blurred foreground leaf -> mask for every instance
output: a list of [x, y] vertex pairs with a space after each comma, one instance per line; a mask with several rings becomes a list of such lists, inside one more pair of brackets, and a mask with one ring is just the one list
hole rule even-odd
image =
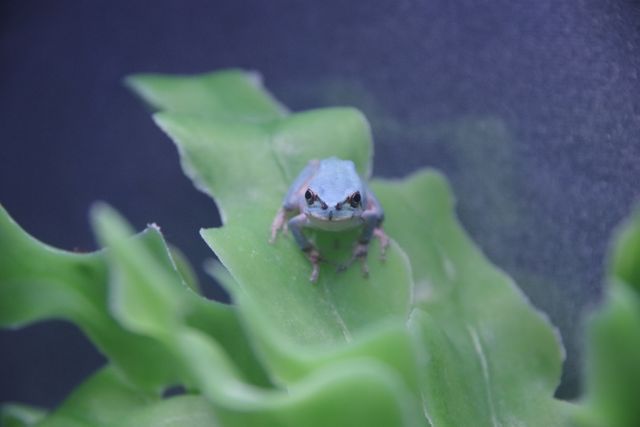
[[[108, 274], [103, 253], [83, 254], [72, 253], [55, 249], [41, 243], [25, 233], [8, 215], [0, 205], [0, 296], [0, 327], [18, 327], [42, 320], [53, 318], [65, 319], [74, 323], [121, 369], [125, 372], [129, 380], [146, 389], [158, 389], [175, 379], [172, 360], [155, 343], [145, 337], [136, 335], [119, 325], [109, 312], [108, 289]], [[138, 238], [143, 241], [147, 240], [144, 234]]]
[[640, 211], [636, 211], [634, 215], [619, 229], [613, 247], [610, 261], [608, 282], [605, 291], [605, 300], [602, 307], [592, 316], [588, 325], [587, 343], [586, 390], [584, 406], [578, 415], [577, 424], [590, 427], [634, 427], [640, 424]]
[[47, 416], [47, 411], [43, 410], [43, 409], [21, 404], [9, 403], [4, 403], [0, 405], [0, 426], [7, 427], [29, 427], [37, 424]]
[[[146, 246], [128, 237], [131, 231], [119, 216], [109, 208], [102, 206], [94, 210], [94, 221], [100, 240], [110, 248], [110, 270], [114, 275], [114, 310], [118, 319], [132, 330], [154, 339], [175, 357], [178, 376], [188, 388], [201, 392], [215, 408], [217, 416], [226, 426], [259, 426], [265, 419], [272, 419], [273, 425], [352, 425], [354, 419], [340, 417], [334, 420], [335, 414], [348, 414], [352, 410], [357, 416], [356, 420], [366, 420], [372, 424], [378, 419], [386, 419], [390, 425], [411, 425], [410, 396], [388, 369], [375, 363], [337, 364], [290, 386], [287, 392], [262, 388], [247, 382], [216, 339], [194, 328], [188, 323], [187, 310], [190, 305], [191, 291], [174, 280], [163, 271]], [[369, 408], [370, 402], [377, 402], [374, 408]], [[232, 354], [243, 355], [237, 351]]]

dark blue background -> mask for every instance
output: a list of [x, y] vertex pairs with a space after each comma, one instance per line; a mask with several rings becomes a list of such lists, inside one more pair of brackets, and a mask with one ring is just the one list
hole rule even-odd
[[[152, 220], [161, 225], [167, 238], [185, 251], [196, 267], [211, 254], [196, 232], [200, 227], [220, 224], [215, 208], [181, 173], [175, 148], [151, 121], [145, 108], [121, 86], [122, 77], [133, 72], [196, 73], [227, 67], [258, 69], [275, 95], [294, 110], [347, 103], [362, 108], [371, 119], [376, 143], [375, 175], [397, 178], [425, 165], [444, 170], [456, 189], [462, 221], [491, 259], [514, 276], [536, 306], [542, 308], [561, 329], [569, 354], [561, 396], [576, 395], [582, 316], [598, 299], [609, 232], [630, 210], [639, 193], [640, 149], [637, 140], [640, 117], [638, 90], [640, 47], [640, 10], [636, 2], [555, 0], [521, 1], [504, 0], [360, 1], [148, 1], [22, 1], [0, 2], [0, 201], [20, 224], [40, 239], [61, 248], [88, 250], [96, 247], [86, 216], [93, 201], [104, 200], [115, 206], [139, 229]], [[49, 406], [58, 403], [71, 388], [100, 364], [102, 359], [74, 327], [56, 321], [0, 334], [0, 401], [14, 400]], [[208, 295], [221, 297], [220, 291], [209, 285]]]

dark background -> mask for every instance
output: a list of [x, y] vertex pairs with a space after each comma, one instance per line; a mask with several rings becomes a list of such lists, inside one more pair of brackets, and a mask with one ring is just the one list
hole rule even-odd
[[[561, 330], [569, 356], [559, 396], [576, 397], [583, 317], [599, 300], [605, 250], [612, 229], [630, 210], [639, 194], [640, 150], [637, 139], [640, 116], [638, 90], [640, 47], [640, 9], [636, 2], [555, 0], [314, 1], [61, 1], [20, 1], [0, 1], [0, 201], [21, 225], [38, 238], [61, 248], [87, 250], [96, 248], [86, 215], [93, 201], [104, 200], [116, 207], [139, 229], [153, 221], [161, 225], [167, 238], [185, 251], [197, 268], [210, 253], [197, 234], [198, 229], [220, 224], [213, 202], [195, 190], [181, 172], [175, 148], [151, 121], [146, 110], [121, 84], [123, 76], [136, 72], [195, 73], [231, 66], [259, 70], [276, 96], [294, 110], [333, 105], [356, 105], [370, 117], [376, 142], [375, 175], [397, 178], [425, 165], [439, 168], [450, 178], [459, 199], [458, 211], [464, 224], [492, 260], [512, 275], [531, 299]], [[0, 333], [0, 399], [52, 406], [101, 363], [101, 357], [72, 325], [52, 322]], [[225, 298], [203, 275], [210, 296]]]

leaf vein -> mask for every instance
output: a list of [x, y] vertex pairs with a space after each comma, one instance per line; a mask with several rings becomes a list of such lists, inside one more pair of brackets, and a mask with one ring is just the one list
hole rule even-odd
[[487, 401], [491, 415], [491, 422], [494, 427], [501, 427], [501, 425], [497, 419], [493, 396], [487, 359], [478, 334], [476, 328], [468, 324], [467, 325], [467, 329], [472, 340], [476, 352], [479, 358], [481, 366], [487, 397]]

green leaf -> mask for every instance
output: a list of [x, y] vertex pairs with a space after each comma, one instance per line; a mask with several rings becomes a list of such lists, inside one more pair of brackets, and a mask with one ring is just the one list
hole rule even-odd
[[609, 276], [616, 278], [628, 284], [640, 293], [640, 209], [639, 207], [631, 217], [617, 233], [610, 261]]
[[381, 201], [385, 211], [385, 220], [384, 227], [388, 234], [401, 245], [410, 258], [415, 287], [413, 291], [413, 305], [418, 305], [440, 293], [447, 293], [451, 287], [453, 266], [438, 241], [436, 233], [445, 234], [444, 226], [454, 221], [453, 199], [445, 179], [437, 172], [432, 170], [419, 172], [403, 180], [374, 180], [371, 187]]
[[[360, 419], [372, 421], [378, 418], [393, 420], [393, 425], [415, 425], [415, 403], [403, 384], [389, 368], [376, 362], [367, 361], [360, 356], [360, 361], [347, 363], [343, 369], [336, 362], [316, 375], [291, 384], [286, 391], [259, 388], [247, 381], [217, 341], [210, 335], [190, 325], [186, 314], [196, 297], [186, 286], [182, 286], [155, 263], [153, 249], [157, 245], [142, 245], [138, 240], [127, 238], [130, 229], [117, 214], [104, 205], [93, 210], [94, 223], [101, 241], [109, 247], [110, 270], [115, 277], [114, 310], [119, 320], [132, 329], [161, 343], [176, 358], [179, 377], [188, 387], [202, 392], [214, 406], [217, 415], [227, 426], [263, 425], [265, 419], [274, 419], [273, 425], [326, 425], [329, 419], [331, 425], [351, 425], [350, 411], [354, 411]], [[374, 412], [369, 407], [372, 397], [381, 400]], [[334, 397], [355, 395], [348, 401]], [[336, 411], [341, 415], [334, 421]], [[241, 354], [237, 348], [234, 354]]]
[[[228, 426], [277, 425], [327, 425], [348, 426], [358, 419], [371, 425], [376, 419], [388, 421], [390, 425], [416, 425], [414, 402], [403, 384], [389, 368], [376, 362], [363, 360], [333, 365], [289, 386], [287, 391], [261, 389], [246, 380], [246, 371], [237, 370], [243, 351], [252, 354], [248, 347], [230, 345], [226, 348], [220, 345], [226, 338], [216, 333], [229, 325], [217, 324], [230, 313], [217, 304], [205, 301], [191, 290], [169, 260], [170, 254], [157, 229], [152, 227], [139, 238], [127, 238], [128, 228], [112, 210], [99, 206], [94, 212], [94, 221], [101, 239], [110, 245], [109, 249], [91, 256], [105, 272], [108, 267], [114, 312], [125, 327], [135, 331], [135, 341], [147, 346], [155, 354], [143, 354], [147, 365], [166, 356], [172, 364], [162, 366], [172, 372], [177, 380], [202, 391], [212, 405], [210, 409], [203, 410], [207, 416], [214, 413]], [[124, 379], [133, 375], [125, 369], [126, 377], [114, 366], [93, 377], [73, 393], [58, 410], [43, 422], [42, 426], [121, 426], [121, 420], [138, 417], [153, 420], [156, 405], [163, 414], [165, 404], [158, 403], [150, 409], [146, 404], [159, 401], [158, 393], [131, 387]], [[73, 268], [63, 269], [62, 260], [76, 261], [87, 255], [75, 255], [51, 249], [27, 236], [5, 214], [2, 241], [11, 245], [11, 251], [3, 250], [9, 257], [4, 257], [2, 289], [7, 297], [26, 296], [12, 300], [18, 303], [35, 302], [32, 316], [13, 316], [25, 322], [54, 315], [66, 316], [72, 305], [59, 312], [45, 308], [47, 302], [38, 300], [29, 284], [41, 277], [23, 274], [39, 266], [49, 282], [40, 289], [50, 292], [51, 302], [68, 292], [73, 295], [66, 284], [72, 277]], [[110, 344], [133, 357], [141, 356], [138, 348], [117, 340]], [[47, 251], [56, 255], [48, 265], [36, 262]], [[29, 260], [22, 272], [11, 270], [20, 259]], [[227, 339], [242, 340], [241, 334], [228, 331]], [[92, 302], [103, 309], [108, 305], [103, 294], [103, 299]], [[89, 289], [97, 283], [79, 282], [78, 288]], [[7, 321], [17, 321], [7, 314], [13, 313], [2, 307]], [[234, 362], [227, 356], [227, 348], [233, 348]], [[130, 369], [130, 360], [123, 359], [122, 364]], [[68, 317], [82, 325], [83, 318]], [[49, 274], [57, 269], [67, 274]], [[109, 317], [110, 326], [119, 325]], [[10, 287], [10, 283], [20, 283], [19, 287]], [[103, 339], [99, 332], [94, 339]], [[35, 253], [23, 250], [23, 246]]]
[[[313, 286], [307, 282], [311, 266], [291, 240], [285, 238], [272, 247], [267, 241], [270, 224], [289, 185], [309, 160], [333, 155], [353, 160], [363, 177], [370, 173], [371, 144], [369, 126], [360, 113], [352, 109], [341, 108], [311, 111], [264, 123], [249, 123], [245, 121], [206, 119], [196, 116], [162, 113], [156, 116], [156, 121], [177, 143], [185, 171], [201, 189], [215, 197], [226, 226], [221, 229], [206, 230], [201, 233], [240, 285], [241, 291], [247, 295], [247, 304], [258, 303], [262, 319], [252, 321], [251, 330], [254, 338], [266, 345], [261, 352], [279, 380], [294, 379], [316, 366], [313, 355], [323, 353], [320, 348], [310, 348], [348, 342], [375, 320], [391, 317], [404, 321], [408, 313], [411, 284], [404, 255], [394, 245], [385, 264], [376, 261], [377, 249], [372, 250], [370, 265], [372, 269], [369, 280], [363, 280], [355, 268], [344, 274], [335, 274], [335, 265], [322, 268], [319, 285]], [[344, 236], [318, 235], [318, 243], [334, 264], [349, 259], [354, 234]], [[273, 336], [280, 330], [288, 345], [281, 341], [265, 343], [264, 336]], [[256, 316], [244, 315], [249, 322]], [[278, 349], [278, 355], [269, 349]]]
[[638, 391], [640, 387], [640, 292], [639, 270], [640, 260], [640, 216], [637, 212], [618, 230], [610, 259], [609, 280], [605, 289], [606, 294], [603, 306], [591, 317], [587, 328], [586, 391], [583, 405], [577, 416], [578, 425], [593, 427], [630, 427], [640, 425], [640, 408], [638, 404]]
[[[199, 296], [196, 278], [182, 254], [167, 245], [157, 227], [152, 226], [133, 239], [131, 227], [113, 210], [100, 204], [91, 213], [98, 240], [108, 249], [92, 254], [74, 254], [50, 248], [27, 235], [0, 208], [0, 325], [16, 327], [55, 316], [76, 323], [113, 362], [82, 385], [38, 426], [97, 427], [174, 425], [275, 426], [328, 426], [377, 425], [402, 426], [565, 426], [574, 414], [579, 424], [591, 427], [636, 427], [640, 422], [635, 396], [640, 379], [640, 268], [640, 214], [633, 218], [622, 232], [612, 256], [607, 303], [591, 323], [587, 399], [579, 410], [552, 397], [559, 380], [563, 352], [556, 332], [504, 273], [492, 266], [464, 232], [455, 217], [453, 198], [444, 177], [432, 171], [421, 171], [402, 181], [375, 180], [371, 185], [386, 210], [385, 229], [393, 239], [386, 262], [380, 262], [378, 242], [374, 243], [369, 257], [370, 277], [365, 279], [356, 267], [339, 274], [334, 267], [348, 259], [358, 232], [310, 234], [326, 258], [317, 285], [309, 284], [310, 264], [289, 236], [283, 235], [275, 245], [267, 244], [270, 224], [290, 183], [310, 159], [334, 156], [353, 160], [363, 178], [370, 175], [372, 149], [368, 124], [359, 111], [344, 107], [289, 114], [256, 82], [255, 76], [235, 70], [192, 77], [145, 75], [132, 77], [126, 82], [154, 107], [163, 110], [154, 119], [176, 141], [185, 171], [201, 189], [216, 197], [225, 226], [200, 232], [221, 260], [209, 270], [229, 291], [236, 305], [228, 307]], [[14, 405], [3, 406], [3, 421], [31, 425], [43, 413]], [[185, 385], [192, 395], [161, 399], [159, 390], [173, 384]]]
[[102, 253], [84, 254], [70, 253], [47, 246], [27, 234], [11, 219], [6, 211], [0, 205], [0, 283], [0, 327], [20, 327], [35, 322], [52, 318], [66, 319], [77, 325], [116, 366], [124, 371], [132, 382], [149, 389], [157, 389], [173, 381], [172, 363], [163, 351], [151, 340], [128, 331], [118, 324], [108, 311], [108, 271]]
[[408, 253], [413, 269], [414, 280], [419, 284], [414, 295], [414, 308], [408, 325], [419, 343], [421, 387], [425, 413], [434, 426], [561, 425], [567, 421], [568, 410], [562, 403], [553, 399], [553, 393], [559, 381], [563, 353], [558, 337], [546, 319], [534, 309], [506, 275], [491, 265], [465, 234], [455, 218], [450, 191], [444, 179], [437, 173], [426, 171], [415, 174], [405, 181], [375, 181], [372, 186], [386, 210], [386, 229]]
[[[197, 186], [216, 198], [226, 226], [201, 232], [227, 270], [216, 269], [237, 304], [260, 353], [277, 381], [288, 384], [306, 378], [317, 370], [357, 357], [374, 359], [391, 368], [422, 401], [425, 416], [431, 425], [558, 425], [566, 423], [569, 408], [552, 397], [558, 383], [563, 352], [555, 332], [503, 273], [494, 268], [470, 241], [456, 222], [451, 194], [443, 178], [433, 173], [420, 173], [403, 182], [374, 182], [373, 187], [385, 207], [387, 232], [407, 251], [413, 270], [407, 268], [404, 253], [394, 244], [387, 264], [375, 263], [376, 245], [370, 258], [371, 278], [364, 281], [354, 269], [345, 274], [335, 274], [331, 268], [322, 268], [318, 286], [305, 284], [310, 267], [290, 239], [284, 238], [272, 247], [265, 243], [270, 222], [289, 184], [309, 159], [333, 156], [354, 159], [363, 177], [370, 175], [368, 126], [342, 126], [346, 111], [334, 110], [332, 121], [319, 120], [322, 110], [259, 123], [248, 123], [240, 117], [223, 120], [205, 120], [195, 116], [160, 113], [155, 120], [177, 143], [184, 169]], [[317, 243], [333, 264], [347, 257], [354, 234], [335, 236], [316, 232]], [[393, 356], [384, 355], [387, 348], [397, 348]], [[344, 127], [337, 137], [328, 137]]]
[[268, 379], [254, 356], [233, 308], [214, 301], [207, 300], [193, 291], [180, 274], [171, 257], [172, 253], [166, 245], [157, 227], [147, 228], [145, 241], [129, 238], [133, 231], [116, 212], [104, 205], [97, 205], [92, 211], [93, 223], [100, 241], [108, 248], [107, 256], [113, 278], [111, 284], [112, 296], [111, 301], [112, 311], [119, 321], [129, 329], [147, 337], [152, 337], [171, 354], [176, 357], [181, 357], [172, 347], [184, 327], [197, 329], [218, 342], [231, 354], [237, 355], [235, 361], [247, 380], [262, 385], [268, 385]]
[[211, 404], [201, 396], [190, 395], [188, 396], [178, 396], [160, 401], [147, 405], [142, 408], [131, 412], [125, 419], [124, 417], [116, 427], [215, 427], [220, 425]]
[[181, 250], [174, 246], [170, 246], [170, 259], [172, 259], [176, 270], [183, 281], [191, 290], [197, 294], [201, 294], [201, 290], [196, 273]]
[[185, 369], [202, 392], [216, 407], [218, 416], [224, 425], [235, 426], [273, 425], [278, 426], [337, 426], [368, 425], [383, 421], [382, 425], [415, 426], [419, 425], [416, 402], [393, 371], [383, 364], [362, 358], [353, 361], [339, 362], [317, 370], [300, 381], [290, 384], [286, 390], [268, 390], [258, 389], [240, 381], [225, 356], [211, 340], [196, 331], [183, 330], [175, 347], [177, 352], [181, 352]]
[[124, 82], [155, 109], [209, 116], [219, 116], [237, 119], [241, 117], [246, 120], [269, 120], [283, 116], [286, 112], [285, 108], [281, 105], [263, 89], [259, 74], [237, 70], [229, 70], [195, 76], [173, 76], [153, 74], [141, 74], [128, 77]]
[[[249, 123], [241, 120], [210, 118], [174, 113], [158, 113], [155, 117], [156, 123], [176, 141], [185, 173], [192, 179], [198, 188], [210, 195], [214, 196], [224, 221], [228, 218], [235, 218], [240, 222], [248, 222], [258, 208], [264, 210], [264, 219], [274, 215], [290, 184], [310, 159], [328, 157], [332, 155], [353, 160], [359, 172], [364, 175], [369, 174], [371, 153], [369, 128], [365, 119], [357, 110], [346, 108], [330, 108], [291, 115], [285, 118], [264, 123]], [[326, 128], [322, 134], [307, 131]], [[249, 203], [253, 209], [246, 209]]]
[[[0, 326], [20, 327], [30, 323], [51, 318], [65, 319], [76, 324], [117, 367], [125, 372], [130, 381], [146, 389], [160, 390], [178, 380], [175, 358], [163, 344], [137, 331], [135, 322], [126, 322], [124, 315], [115, 320], [111, 308], [117, 315], [123, 304], [117, 303], [123, 296], [139, 290], [133, 287], [119, 288], [116, 271], [109, 272], [107, 260], [110, 255], [109, 250], [90, 254], [75, 254], [52, 248], [36, 240], [21, 229], [0, 206], [0, 316]], [[234, 308], [205, 299], [194, 292], [188, 283], [191, 279], [183, 277], [158, 229], [151, 227], [134, 239], [129, 238], [126, 230], [120, 232], [117, 243], [124, 247], [121, 251], [127, 262], [137, 264], [147, 275], [150, 268], [160, 283], [170, 283], [169, 287], [158, 287], [133, 296], [139, 298], [149, 298], [145, 303], [156, 317], [151, 317], [136, 305], [139, 301], [129, 298], [128, 316], [139, 322], [147, 322], [153, 327], [165, 326], [171, 310], [182, 310], [184, 321], [191, 327], [202, 330], [217, 340], [230, 352], [237, 355], [235, 361], [248, 380], [257, 384], [267, 385], [269, 381], [254, 356], [238, 319]], [[131, 248], [143, 248], [144, 257], [140, 258]], [[130, 243], [122, 244], [123, 232]]]
[[77, 388], [54, 413], [36, 425], [40, 427], [113, 427], [134, 426], [138, 427], [153, 426], [176, 426], [185, 427], [214, 426], [218, 425], [213, 408], [210, 403], [200, 396], [180, 396], [164, 399], [154, 394], [145, 393], [132, 387], [111, 367], [106, 367], [96, 373]]
[[[411, 283], [404, 255], [394, 244], [384, 265], [377, 260], [377, 248], [373, 249], [370, 262], [371, 272], [369, 279], [364, 279], [355, 267], [344, 274], [335, 274], [335, 267], [322, 268], [319, 283], [314, 286], [308, 282], [310, 265], [301, 252], [289, 238], [283, 238], [275, 245], [267, 244], [270, 224], [290, 183], [309, 160], [334, 155], [354, 160], [361, 173], [365, 174], [369, 171], [370, 146], [368, 127], [360, 114], [348, 109], [328, 109], [298, 114], [268, 125], [263, 125], [205, 120], [197, 117], [163, 114], [157, 117], [159, 125], [175, 139], [182, 155], [183, 166], [199, 185], [215, 197], [226, 224], [223, 228], [202, 231], [203, 236], [239, 284], [239, 289], [228, 289], [233, 294], [242, 292], [247, 303], [259, 308], [261, 320], [252, 322], [251, 328], [254, 338], [275, 335], [266, 330], [279, 331], [291, 345], [282, 342], [272, 343], [271, 347], [287, 351], [291, 364], [305, 364], [321, 351], [315, 347], [349, 342], [372, 322], [391, 317], [405, 320], [408, 313]], [[318, 233], [319, 246], [335, 264], [348, 259], [355, 236], [351, 234], [338, 236]], [[263, 353], [279, 380], [296, 378], [294, 372], [277, 369], [274, 355], [266, 348]], [[248, 321], [256, 317], [244, 314]], [[318, 129], [328, 130], [321, 134]]]
[[122, 420], [126, 419], [130, 413], [153, 402], [160, 400], [159, 396], [155, 393], [144, 392], [128, 383], [126, 378], [110, 365], [99, 371], [75, 389], [69, 397], [49, 416], [37, 427], [88, 426], [116, 426]]
[[39, 408], [22, 404], [12, 403], [4, 403], [0, 405], [0, 426], [5, 427], [30, 427], [35, 425], [42, 420], [46, 416], [47, 412], [46, 410]]

